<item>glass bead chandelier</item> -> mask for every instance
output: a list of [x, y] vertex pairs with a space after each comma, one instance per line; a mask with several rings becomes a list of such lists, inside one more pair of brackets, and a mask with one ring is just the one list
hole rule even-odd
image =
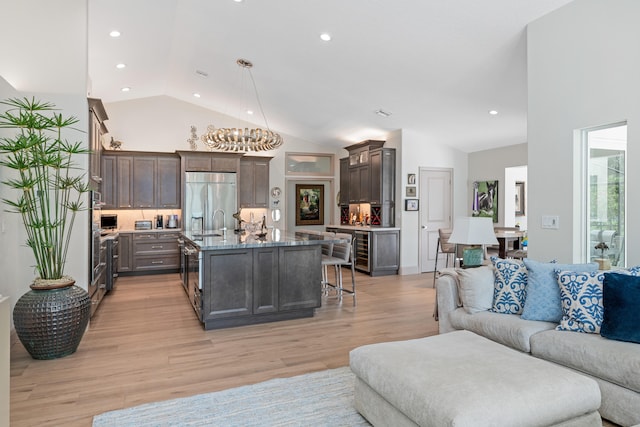
[[201, 136], [201, 141], [211, 150], [238, 152], [253, 151], [264, 151], [276, 149], [283, 144], [283, 139], [279, 134], [269, 129], [266, 117], [261, 104], [251, 70], [253, 64], [249, 61], [245, 59], [239, 59], [235, 62], [247, 72], [252, 82], [259, 108], [264, 120], [266, 128], [216, 128], [212, 125], [208, 125], [206, 133]]

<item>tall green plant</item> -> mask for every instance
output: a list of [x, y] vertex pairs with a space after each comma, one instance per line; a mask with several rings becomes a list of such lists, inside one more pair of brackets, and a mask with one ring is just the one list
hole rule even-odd
[[56, 109], [54, 104], [26, 98], [12, 98], [0, 102], [7, 110], [0, 115], [0, 128], [17, 129], [15, 136], [0, 138], [0, 153], [4, 154], [0, 164], [15, 171], [14, 177], [1, 182], [20, 192], [16, 200], [3, 199], [10, 211], [21, 214], [27, 235], [26, 245], [31, 248], [35, 258], [37, 271], [41, 279], [52, 280], [62, 278], [74, 223], [77, 213], [86, 209], [82, 195], [90, 190], [84, 176], [73, 160], [75, 155], [86, 154], [90, 151], [82, 147], [82, 142], [69, 142], [61, 136], [65, 128], [81, 131], [73, 126], [79, 121], [74, 117], [65, 117]]

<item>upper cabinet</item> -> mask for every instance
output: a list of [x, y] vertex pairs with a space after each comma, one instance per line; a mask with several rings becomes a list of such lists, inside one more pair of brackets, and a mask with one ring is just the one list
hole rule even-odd
[[181, 195], [180, 160], [176, 154], [164, 153], [122, 152], [107, 152], [102, 157], [103, 178], [102, 195], [105, 209], [148, 208], [160, 208], [167, 209], [180, 208]]
[[[378, 141], [368, 140], [345, 148], [349, 151], [349, 156], [340, 160], [340, 203], [342, 207], [351, 204], [369, 203], [371, 208], [372, 225], [393, 226], [395, 213], [395, 149], [389, 148], [383, 148], [384, 141]], [[348, 221], [348, 215], [341, 215], [341, 222]]]
[[240, 171], [238, 180], [239, 184], [239, 200], [241, 208], [268, 208], [269, 198], [269, 163], [272, 157], [243, 156], [240, 160]]
[[239, 163], [242, 153], [206, 152], [184, 151], [179, 151], [176, 153], [180, 156], [182, 164], [182, 172], [233, 172], [237, 173], [239, 170]]
[[93, 98], [88, 98], [89, 112], [89, 136], [90, 162], [89, 170], [90, 180], [98, 185], [102, 182], [101, 163], [102, 140], [104, 136], [108, 131], [104, 123], [108, 118], [101, 100]]

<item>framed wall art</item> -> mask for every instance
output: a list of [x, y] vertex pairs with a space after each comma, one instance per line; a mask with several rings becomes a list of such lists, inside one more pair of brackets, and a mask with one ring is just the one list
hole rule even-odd
[[296, 226], [303, 225], [324, 225], [324, 185], [304, 184], [296, 184], [295, 188], [296, 206], [296, 215], [295, 222]]
[[515, 216], [525, 216], [525, 182], [516, 182], [515, 187]]
[[408, 174], [407, 184], [410, 185], [415, 185], [416, 183], [416, 174], [412, 173], [410, 174]]
[[472, 216], [477, 217], [491, 217], [494, 223], [498, 223], [498, 180], [493, 181], [476, 181], [473, 183], [472, 208]]
[[406, 189], [406, 197], [416, 197], [417, 193], [416, 191], [416, 187], [412, 186], [407, 186]]
[[419, 200], [417, 199], [405, 199], [405, 211], [418, 211], [419, 209]]

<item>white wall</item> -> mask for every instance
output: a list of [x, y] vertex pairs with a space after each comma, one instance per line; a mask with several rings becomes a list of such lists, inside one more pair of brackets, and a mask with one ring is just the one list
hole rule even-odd
[[[537, 259], [557, 259], [561, 262], [580, 261], [582, 257], [579, 243], [581, 239], [579, 193], [574, 192], [574, 183], [579, 172], [579, 164], [575, 156], [574, 131], [578, 129], [622, 121], [628, 121], [627, 219], [628, 266], [640, 264], [640, 228], [636, 219], [640, 217], [640, 194], [635, 187], [640, 180], [640, 168], [633, 168], [640, 158], [640, 60], [638, 53], [640, 4], [637, 0], [577, 0], [529, 25], [528, 30], [528, 124], [529, 218], [528, 227], [530, 256]], [[541, 215], [559, 215], [559, 230], [541, 229]]]
[[[44, 2], [37, 0], [22, 0], [18, 2], [3, 1], [0, 17], [0, 40], [3, 40], [0, 67], [0, 98], [31, 96], [54, 103], [66, 115], [74, 115], [79, 119], [78, 128], [88, 130], [88, 107], [86, 99], [87, 74], [87, 9], [86, 0], [59, 0], [55, 2]], [[19, 215], [5, 212], [6, 205], [0, 207], [0, 270], [3, 276], [0, 282], [0, 294], [7, 295], [11, 298], [12, 309], [19, 297], [29, 290], [29, 285], [35, 276], [33, 254], [24, 245], [26, 235]], [[76, 221], [65, 273], [74, 277], [78, 285], [87, 290], [89, 255], [89, 214], [84, 212]], [[80, 141], [87, 147], [87, 134], [70, 131], [65, 135], [69, 140]], [[0, 198], [12, 198], [14, 194], [4, 185], [0, 185]], [[88, 155], [76, 161], [80, 168], [88, 169]], [[0, 181], [6, 179], [10, 172], [0, 167]], [[0, 135], [13, 135], [14, 131], [0, 129]]]
[[[502, 226], [515, 226], [514, 215], [510, 215], [509, 219], [505, 218], [505, 209], [509, 209], [513, 206], [515, 181], [514, 177], [507, 177], [507, 168], [527, 165], [527, 144], [519, 143], [515, 145], [499, 148], [469, 153], [468, 172], [469, 181], [466, 185], [470, 195], [472, 192], [472, 186], [474, 181], [489, 181], [498, 180], [498, 206], [499, 212], [497, 225]], [[471, 200], [469, 196], [465, 208], [463, 215], [471, 215]]]
[[[415, 173], [417, 177], [420, 167], [453, 168], [453, 217], [464, 215], [467, 209], [467, 165], [468, 157], [466, 153], [460, 151], [433, 141], [425, 140], [424, 136], [410, 130], [403, 130], [401, 134], [401, 147], [396, 154], [400, 159], [400, 165], [397, 169], [396, 178], [396, 212], [400, 220], [396, 220], [396, 226], [401, 227], [401, 263], [400, 274], [417, 274], [420, 270], [419, 248], [420, 232], [420, 216], [413, 212], [404, 212], [405, 187], [408, 173]], [[417, 195], [421, 190], [417, 188]]]

